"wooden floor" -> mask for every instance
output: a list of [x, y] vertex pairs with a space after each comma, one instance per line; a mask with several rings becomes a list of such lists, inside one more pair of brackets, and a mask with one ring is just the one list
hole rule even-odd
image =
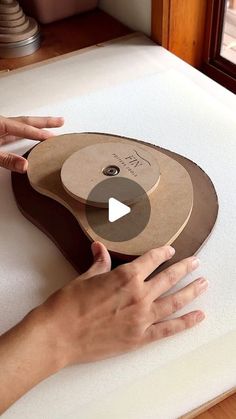
[[83, 48], [103, 42], [131, 33], [131, 30], [107, 14], [97, 8], [96, 10], [79, 15], [46, 25], [41, 25], [42, 41], [41, 48], [33, 54], [27, 57], [4, 59], [0, 59], [0, 71], [11, 70], [35, 63]]
[[[96, 10], [53, 23], [41, 26], [42, 38], [42, 44], [40, 49], [32, 55], [26, 57], [11, 59], [0, 59], [0, 71], [7, 71], [22, 67], [39, 62], [90, 46], [116, 38], [131, 33], [132, 31], [110, 16], [98, 9]], [[236, 419], [236, 393], [210, 409], [208, 411], [197, 416], [200, 419]]]
[[235, 393], [221, 402], [211, 408], [205, 412], [197, 416], [197, 419], [236, 419], [236, 393]]

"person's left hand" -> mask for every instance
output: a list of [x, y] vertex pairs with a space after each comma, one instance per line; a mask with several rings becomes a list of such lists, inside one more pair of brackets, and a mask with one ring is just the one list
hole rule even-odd
[[[47, 139], [53, 136], [53, 133], [44, 129], [45, 128], [50, 128], [61, 127], [64, 123], [64, 119], [60, 117], [37, 117], [29, 116], [11, 117], [7, 118], [0, 116], [0, 146], [23, 138], [30, 139], [38, 141], [42, 141]], [[0, 166], [10, 170], [22, 173], [26, 172], [28, 164], [27, 160], [21, 156], [12, 153], [0, 152]]]

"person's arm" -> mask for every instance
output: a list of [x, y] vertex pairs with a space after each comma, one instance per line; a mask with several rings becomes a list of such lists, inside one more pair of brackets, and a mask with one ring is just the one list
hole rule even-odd
[[206, 289], [208, 284], [205, 279], [199, 278], [181, 290], [172, 295], [162, 296], [188, 273], [193, 271], [198, 265], [198, 260], [194, 257], [182, 261], [161, 272], [148, 281], [144, 281], [159, 265], [172, 257], [174, 250], [168, 246], [150, 251], [133, 261], [110, 271], [110, 255], [101, 243], [93, 243], [92, 248], [95, 261], [91, 268], [85, 273], [49, 297], [47, 301], [31, 312], [16, 326], [0, 338], [0, 412], [4, 411], [15, 401], [39, 382], [63, 368], [74, 363], [82, 363], [103, 359], [136, 349], [148, 343], [171, 335], [194, 326], [205, 318], [201, 311], [194, 311], [173, 320], [166, 320], [167, 317], [189, 303]]
[[[64, 123], [64, 119], [60, 117], [36, 117], [30, 116], [12, 117], [6, 118], [0, 115], [0, 145], [4, 145], [23, 138], [41, 141], [45, 140], [53, 136], [53, 133], [49, 131], [43, 128], [54, 128], [62, 126]], [[7, 169], [21, 173], [26, 172], [28, 164], [27, 160], [22, 157], [12, 153], [0, 152], [0, 166]]]

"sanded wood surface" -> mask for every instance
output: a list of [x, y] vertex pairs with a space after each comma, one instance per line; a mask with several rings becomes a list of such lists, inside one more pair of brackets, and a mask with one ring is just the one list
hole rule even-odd
[[[157, 161], [161, 176], [158, 186], [150, 195], [151, 213], [149, 220], [143, 231], [132, 239], [118, 242], [103, 239], [103, 231], [100, 236], [89, 223], [86, 212], [86, 206], [74, 199], [65, 191], [61, 179], [61, 170], [64, 163], [74, 152], [90, 145], [104, 144], [111, 141], [115, 144], [122, 145], [133, 145], [133, 142], [125, 138], [99, 134], [69, 134], [56, 137], [41, 143], [33, 149], [28, 158], [29, 163], [28, 176], [32, 187], [37, 191], [56, 200], [67, 208], [76, 218], [84, 231], [92, 241], [102, 241], [109, 251], [121, 256], [138, 256], [153, 248], [172, 243], [179, 235], [186, 225], [191, 214], [193, 202], [193, 189], [191, 179], [187, 171], [178, 162], [162, 153], [157, 149], [152, 149], [152, 155]], [[74, 178], [76, 183], [88, 184], [91, 162], [87, 163], [87, 169], [80, 177], [76, 171], [75, 175], [70, 171], [70, 178]], [[104, 232], [106, 229], [107, 210], [102, 208], [96, 208], [96, 223], [104, 226]], [[132, 205], [132, 212], [138, 207], [138, 213], [142, 217], [145, 212], [146, 201], [142, 199]], [[130, 230], [130, 222], [128, 216], [120, 227], [118, 223], [114, 227], [113, 238], [119, 235], [119, 228]], [[140, 152], [145, 154], [146, 149], [150, 150], [150, 146], [142, 144], [139, 148]]]

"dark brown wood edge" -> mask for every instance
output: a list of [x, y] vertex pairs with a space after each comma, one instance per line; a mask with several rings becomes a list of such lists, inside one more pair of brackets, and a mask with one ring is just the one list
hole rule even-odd
[[[80, 273], [86, 271], [92, 263], [92, 257], [90, 249], [91, 242], [83, 232], [79, 224], [71, 213], [63, 206], [57, 202], [36, 192], [31, 186], [28, 180], [27, 174], [22, 175], [12, 171], [12, 185], [13, 191], [18, 207], [24, 216], [28, 219], [48, 236], [57, 246], [65, 257], [74, 267]], [[156, 273], [176, 262], [197, 252], [210, 234], [214, 226], [218, 212], [218, 201], [215, 189], [208, 176], [194, 163], [188, 159], [175, 153], [145, 142], [132, 139], [128, 139], [158, 149], [165, 154], [176, 159], [179, 163], [183, 165], [190, 175], [193, 183], [195, 205], [187, 225], [181, 234], [172, 245], [176, 248], [176, 253], [172, 260], [159, 267]], [[128, 260], [117, 258], [117, 255], [112, 254], [112, 268]], [[29, 152], [25, 154], [26, 158]]]
[[234, 93], [236, 93], [236, 65], [221, 56], [221, 47], [223, 24], [224, 18], [225, 4], [225, 0], [209, 0], [207, 4], [207, 18], [205, 36], [205, 45], [203, 57], [203, 63], [201, 69], [204, 73], [230, 90]]

